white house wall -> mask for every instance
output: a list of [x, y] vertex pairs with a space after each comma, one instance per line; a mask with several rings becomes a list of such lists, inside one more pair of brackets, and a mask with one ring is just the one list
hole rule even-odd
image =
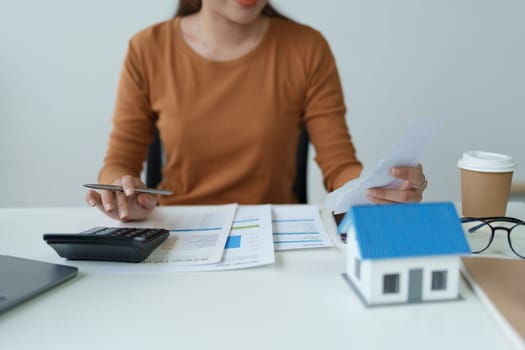
[[[422, 284], [422, 299], [426, 301], [457, 298], [459, 286], [459, 258], [456, 256], [441, 256], [439, 257], [405, 258], [391, 259], [383, 259], [371, 261], [371, 274], [372, 278], [369, 292], [364, 296], [369, 303], [396, 303], [408, 301], [408, 282], [410, 269], [423, 269]], [[386, 274], [396, 274], [397, 272], [400, 276], [399, 283], [399, 293], [383, 295], [383, 276]], [[437, 271], [440, 270], [447, 270], [447, 284], [445, 290], [435, 291], [431, 291], [431, 281], [432, 271]]]
[[[423, 269], [422, 282], [422, 299], [427, 301], [447, 299], [454, 299], [458, 297], [460, 273], [459, 264], [459, 258], [456, 256], [439, 256], [370, 260], [362, 260], [359, 251], [353, 228], [352, 226], [347, 234], [347, 274], [353, 283], [360, 291], [364, 299], [369, 303], [402, 303], [408, 301], [409, 276], [409, 269]], [[383, 276], [386, 274], [399, 274], [399, 293], [391, 294], [383, 294]], [[447, 284], [445, 290], [432, 291], [431, 287], [432, 271], [447, 270]], [[360, 278], [355, 275], [355, 259], [357, 258], [361, 260], [361, 265]]]
[[[351, 235], [349, 231], [347, 238], [347, 275], [351, 280], [356, 287], [360, 290], [363, 296], [366, 300], [366, 296], [370, 294], [371, 280], [371, 264], [369, 260], [362, 261], [360, 255], [355, 239], [350, 239]], [[361, 268], [360, 279], [355, 275], [355, 258], [361, 259]]]
[[[423, 300], [431, 300], [454, 299], [458, 297], [460, 276], [460, 265], [459, 258], [455, 256], [448, 257], [434, 258], [431, 269], [425, 269], [423, 272], [423, 291], [422, 296]], [[432, 272], [437, 270], [447, 270], [447, 285], [445, 290], [432, 290], [431, 288]]]
[[[413, 260], [401, 259], [385, 259], [383, 260], [377, 260], [369, 261], [371, 268], [371, 274], [370, 272], [371, 279], [369, 291], [365, 297], [368, 303], [400, 303], [408, 301], [408, 271], [410, 267], [415, 265], [410, 262]], [[399, 293], [391, 294], [383, 294], [383, 274], [399, 274]]]

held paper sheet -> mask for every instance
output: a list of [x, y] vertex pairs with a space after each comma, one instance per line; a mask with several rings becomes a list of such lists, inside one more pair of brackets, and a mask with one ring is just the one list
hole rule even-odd
[[424, 152], [431, 140], [435, 125], [435, 122], [427, 121], [412, 122], [404, 136], [400, 141], [390, 152], [385, 159], [378, 162], [373, 169], [365, 166], [361, 175], [358, 179], [352, 180], [347, 183], [338, 189], [328, 194], [324, 205], [326, 208], [333, 209], [335, 214], [345, 213], [352, 205], [371, 204], [366, 195], [367, 189], [372, 187], [397, 188], [401, 187], [402, 181], [391, 176], [390, 169], [396, 166], [406, 166], [415, 167], [420, 163]]

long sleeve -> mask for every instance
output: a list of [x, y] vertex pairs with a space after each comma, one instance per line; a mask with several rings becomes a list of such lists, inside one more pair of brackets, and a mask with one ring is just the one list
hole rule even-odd
[[348, 181], [359, 176], [363, 166], [357, 159], [345, 119], [346, 108], [344, 102], [341, 85], [336, 66], [335, 60], [325, 39], [318, 33], [318, 38], [307, 68], [307, 85], [304, 109], [304, 117], [311, 141], [316, 151], [316, 160], [322, 171], [326, 190], [331, 191], [341, 186]]
[[116, 100], [113, 121], [113, 126], [110, 136], [108, 148], [103, 167], [100, 172], [98, 180], [102, 183], [112, 183], [115, 179], [127, 174], [139, 177], [143, 163], [146, 158], [148, 147], [153, 140], [152, 131], [153, 113], [148, 96], [148, 87], [144, 69], [140, 58], [140, 52], [134, 47], [133, 38], [129, 44], [128, 50], [121, 73]]

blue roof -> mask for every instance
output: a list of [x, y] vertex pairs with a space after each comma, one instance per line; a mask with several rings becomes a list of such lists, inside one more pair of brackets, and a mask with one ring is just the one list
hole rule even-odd
[[347, 212], [354, 227], [358, 244], [362, 259], [378, 259], [421, 256], [444, 255], [457, 255], [471, 253], [454, 204], [448, 203], [425, 203], [403, 204], [372, 205], [354, 206]]

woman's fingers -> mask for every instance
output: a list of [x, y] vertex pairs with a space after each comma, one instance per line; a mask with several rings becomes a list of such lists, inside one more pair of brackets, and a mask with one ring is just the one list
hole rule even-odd
[[151, 194], [141, 193], [137, 195], [137, 201], [139, 205], [148, 210], [152, 210], [156, 207], [158, 202], [156, 196]]
[[130, 207], [132, 200], [132, 198], [126, 196], [126, 194], [122, 192], [118, 191], [116, 192], [115, 192], [117, 207], [118, 217], [123, 221], [127, 220], [130, 212]]
[[157, 197], [151, 194], [137, 193], [134, 189], [138, 187], [146, 187], [144, 183], [137, 177], [127, 175], [114, 181], [113, 185], [123, 186], [124, 192], [116, 191], [103, 190], [99, 192], [91, 190], [88, 190], [85, 197], [87, 203], [91, 206], [95, 206], [107, 215], [114, 219], [124, 221], [145, 219], [157, 205]]
[[403, 181], [401, 185], [398, 189], [372, 188], [368, 189], [367, 194], [368, 199], [374, 203], [378, 204], [395, 203], [418, 202], [422, 201], [423, 193], [427, 185], [427, 181], [423, 172], [423, 168], [420, 163], [417, 167], [395, 167], [391, 169], [391, 175]]
[[[156, 207], [157, 203], [157, 199], [155, 195], [135, 192], [135, 188], [145, 188], [146, 186], [140, 179], [132, 176], [125, 176], [121, 178], [121, 183], [124, 190], [125, 195], [130, 199], [135, 199], [136, 201], [135, 205], [137, 204], [148, 211], [149, 211]], [[128, 213], [121, 213], [121, 219], [125, 219]], [[116, 198], [119, 198], [118, 194]], [[119, 206], [120, 209], [120, 203]]]
[[391, 169], [391, 175], [399, 179], [407, 181], [412, 185], [410, 187], [416, 188], [420, 188], [424, 186], [426, 182], [425, 176], [423, 172], [423, 168], [421, 164], [419, 164], [415, 167], [395, 167]]
[[115, 211], [116, 209], [116, 202], [115, 193], [114, 191], [106, 190], [101, 190], [100, 193], [102, 201], [103, 210], [107, 213], [111, 213]]
[[89, 205], [93, 207], [97, 206], [97, 204], [101, 204], [101, 200], [100, 195], [99, 193], [93, 190], [89, 190], [86, 192], [85, 199], [88, 204]]
[[370, 188], [367, 192], [367, 196], [372, 202], [377, 203], [395, 203], [416, 202], [420, 202], [422, 199], [422, 191], [414, 189], [394, 189], [374, 188]]
[[113, 210], [109, 212], [104, 208], [103, 200], [102, 198], [102, 194], [96, 191], [92, 190], [88, 190], [86, 194], [85, 198], [87, 202], [90, 206], [97, 207], [98, 209], [114, 219], [118, 219], [118, 210]]
[[128, 175], [124, 175], [120, 180], [120, 184], [123, 188], [124, 192], [126, 196], [130, 197], [135, 194], [135, 190], [134, 192], [135, 187], [145, 187], [143, 183], [138, 178]]

